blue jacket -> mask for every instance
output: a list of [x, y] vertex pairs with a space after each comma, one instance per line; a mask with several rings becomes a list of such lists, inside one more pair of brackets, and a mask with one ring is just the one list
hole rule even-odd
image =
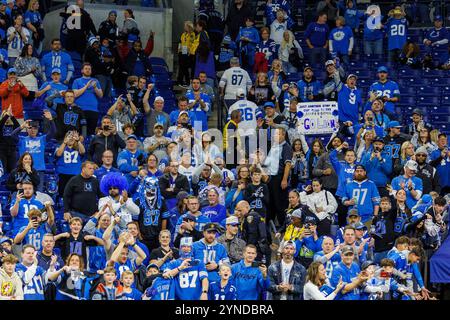
[[312, 95], [316, 98], [322, 91], [323, 87], [322, 88], [322, 83], [319, 81], [313, 76], [310, 82], [307, 82], [304, 78], [300, 80], [297, 82], [297, 86], [299, 91], [299, 98], [300, 98], [302, 102], [307, 102], [314, 101], [308, 99], [308, 95]]
[[232, 278], [235, 284], [238, 293], [237, 296], [237, 300], [261, 300], [261, 293], [269, 286], [270, 282], [268, 276], [265, 280], [262, 274], [258, 267], [245, 266], [244, 262], [242, 259], [241, 261], [232, 265]]
[[[439, 181], [442, 188], [450, 186], [450, 158], [446, 157], [445, 159], [441, 158], [441, 150], [437, 149], [432, 152], [430, 156], [431, 163], [429, 163], [435, 167], [437, 171], [437, 175], [439, 176]], [[439, 161], [438, 163], [438, 159], [442, 159]], [[434, 161], [435, 163], [432, 162]]]
[[345, 185], [353, 181], [353, 176], [356, 164], [351, 165], [343, 161], [339, 161], [337, 157], [337, 150], [335, 149], [330, 152], [330, 161], [338, 177], [338, 186], [336, 194], [337, 196], [342, 197], [345, 195]]
[[[289, 284], [293, 284], [293, 291], [289, 291], [287, 295], [287, 300], [303, 300], [303, 289], [305, 281], [306, 274], [306, 270], [304, 266], [299, 263], [295, 260], [289, 275]], [[283, 281], [282, 272], [281, 261], [277, 261], [270, 265], [268, 270], [269, 286], [267, 290], [272, 294], [272, 300], [280, 300], [281, 296], [281, 292], [276, 289], [277, 285], [280, 285]]]
[[391, 181], [389, 177], [392, 172], [392, 157], [386, 152], [382, 151], [381, 154], [382, 160], [380, 161], [377, 157], [371, 158], [371, 153], [366, 153], [361, 160], [361, 164], [365, 166], [367, 173], [367, 177], [375, 183], [377, 187], [382, 187], [387, 186], [385, 185]]
[[142, 164], [147, 156], [145, 152], [137, 149], [135, 153], [131, 153], [128, 149], [123, 149], [119, 154], [117, 158], [117, 164], [120, 171], [126, 175], [129, 185], [135, 179], [129, 172], [135, 171], [139, 171], [139, 164]]

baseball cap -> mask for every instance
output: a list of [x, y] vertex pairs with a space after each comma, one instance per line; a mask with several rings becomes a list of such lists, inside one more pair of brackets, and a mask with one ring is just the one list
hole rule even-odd
[[235, 216], [228, 216], [230, 217], [226, 218], [226, 225], [239, 225], [239, 219]]
[[155, 268], [159, 270], [159, 268], [157, 264], [153, 263], [152, 263], [147, 266], [147, 270], [149, 270], [151, 268]]
[[373, 140], [373, 142], [380, 142], [384, 143], [384, 141], [382, 137], [378, 136], [376, 136]]
[[294, 210], [291, 214], [291, 217], [295, 217], [301, 219], [302, 217], [302, 211], [299, 209]]
[[349, 210], [347, 215], [348, 217], [353, 216], [360, 216], [357, 209], [355, 208], [353, 208]]
[[424, 154], [428, 155], [428, 152], [426, 147], [424, 146], [422, 146], [418, 148], [415, 152], [416, 156], [418, 154]]
[[180, 247], [185, 246], [187, 246], [192, 247], [193, 243], [193, 238], [191, 237], [184, 237], [180, 239]]
[[225, 44], [230, 44], [232, 40], [230, 36], [228, 35], [227, 35], [223, 38], [222, 42]]
[[184, 114], [186, 114], [189, 118], [189, 113], [186, 111], [181, 111], [178, 116], [179, 117], [183, 115]]
[[361, 169], [365, 171], [366, 171], [366, 168], [363, 166], [365, 165], [359, 164], [355, 166], [355, 171], [357, 169]]
[[398, 15], [402, 14], [402, 11], [399, 9], [394, 9], [393, 12], [394, 15]]
[[341, 253], [345, 255], [345, 254], [350, 253], [350, 252], [354, 254], [354, 250], [352, 246], [348, 245], [346, 245], [341, 249]]
[[164, 128], [164, 127], [160, 122], [159, 124], [158, 122], [154, 124], [154, 128], [159, 127]]
[[418, 167], [418, 165], [416, 161], [412, 160], [409, 160], [405, 163], [404, 167], [414, 171], [417, 171]]
[[57, 73], [61, 74], [61, 70], [58, 68], [53, 68], [51, 72], [53, 75], [53, 73]]
[[206, 231], [215, 231], [217, 232], [218, 230], [217, 225], [214, 223], [209, 223], [205, 225], [203, 230]]
[[9, 68], [7, 73], [9, 74], [12, 73], [17, 73], [17, 72], [16, 68], [12, 67], [13, 68]]
[[349, 74], [347, 77], [347, 81], [348, 80], [352, 77], [353, 77], [357, 80], [358, 79], [357, 75], [353, 74]]
[[328, 60], [325, 62], [325, 66], [331, 65], [335, 65], [335, 62], [332, 60]]
[[363, 224], [364, 223], [359, 222], [358, 222], [353, 225], [356, 230], [363, 230], [368, 228]]
[[283, 245], [283, 249], [288, 246], [292, 246], [294, 249], [295, 251], [296, 249], [296, 245], [294, 241], [290, 240], [288, 241], [286, 241]]
[[423, 114], [422, 110], [421, 110], [417, 108], [416, 108], [412, 111], [412, 115], [417, 114], [421, 116], [423, 116]]
[[266, 102], [264, 105], [264, 108], [268, 107], [275, 108], [275, 107], [274, 103], [269, 101], [270, 102]]
[[239, 97], [245, 97], [245, 93], [244, 89], [240, 88], [238, 88], [236, 92], [236, 96]]
[[5, 237], [0, 240], [0, 245], [4, 243], [9, 242], [11, 246], [13, 244], [13, 240], [11, 238]]
[[388, 125], [388, 129], [395, 128], [402, 128], [402, 127], [398, 121], [390, 121]]
[[127, 141], [131, 139], [133, 139], [138, 140], [136, 136], [137, 135], [132, 134], [130, 135], [126, 138]]
[[113, 14], [117, 16], [117, 11], [116, 10], [112, 10], [107, 14], [109, 15]]
[[189, 196], [189, 192], [188, 194], [186, 191], [182, 191], [178, 193], [176, 197], [177, 201], [177, 202], [181, 200], [183, 200]]
[[183, 219], [185, 221], [190, 220], [196, 222], [197, 218], [192, 214], [188, 213], [187, 215], [186, 213], [186, 217], [185, 215]]
[[317, 223], [315, 218], [310, 216], [306, 216], [304, 222], [304, 224], [308, 223], [311, 224], [316, 225]]
[[305, 72], [305, 71], [309, 69], [309, 70], [313, 71], [313, 68], [310, 66], [306, 66], [303, 71]]
[[441, 15], [437, 15], [435, 16], [433, 21], [443, 21], [443, 19]]
[[383, 72], [388, 73], [388, 71], [387, 67], [383, 66], [381, 66], [377, 69], [377, 73], [379, 73]]
[[376, 265], [376, 263], [372, 261], [368, 260], [366, 261], [364, 261], [361, 265], [361, 270], [365, 270], [366, 269], [370, 266], [372, 265]]
[[158, 96], [153, 100], [156, 101], [160, 101], [164, 102], [164, 98], [162, 96]]
[[88, 41], [89, 43], [89, 45], [93, 45], [95, 42], [99, 42], [99, 40], [95, 37], [90, 37]]

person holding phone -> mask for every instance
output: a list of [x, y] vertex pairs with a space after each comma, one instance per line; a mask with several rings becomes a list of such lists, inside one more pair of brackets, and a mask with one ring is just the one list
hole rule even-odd
[[8, 79], [3, 82], [0, 86], [0, 93], [2, 109], [3, 111], [7, 109], [11, 104], [12, 108], [12, 115], [22, 124], [24, 116], [23, 111], [23, 98], [28, 97], [30, 93], [27, 88], [23, 85], [21, 81], [17, 79], [17, 70], [14, 68], [8, 68], [7, 75]]
[[306, 282], [304, 286], [304, 291], [303, 296], [304, 300], [334, 300], [338, 294], [342, 289], [345, 285], [341, 276], [336, 288], [331, 287], [330, 281], [327, 275], [326, 269], [322, 263], [318, 261], [314, 261], [309, 267], [307, 273]]

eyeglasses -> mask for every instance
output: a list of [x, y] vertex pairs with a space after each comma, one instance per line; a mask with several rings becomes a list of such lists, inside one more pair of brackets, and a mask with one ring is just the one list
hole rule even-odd
[[416, 157], [427, 157], [427, 155], [425, 154], [416, 154]]

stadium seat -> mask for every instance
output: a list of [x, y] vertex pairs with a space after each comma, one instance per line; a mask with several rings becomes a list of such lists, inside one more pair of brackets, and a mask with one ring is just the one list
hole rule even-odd
[[420, 96], [417, 98], [417, 102], [419, 106], [420, 105], [424, 106], [429, 105], [431, 106], [440, 104], [440, 98], [435, 96], [429, 96], [423, 97], [425, 96]]
[[436, 97], [440, 96], [441, 92], [441, 91], [440, 87], [426, 86], [428, 87], [418, 87], [417, 90], [417, 95], [418, 97], [422, 97], [427, 96]]

